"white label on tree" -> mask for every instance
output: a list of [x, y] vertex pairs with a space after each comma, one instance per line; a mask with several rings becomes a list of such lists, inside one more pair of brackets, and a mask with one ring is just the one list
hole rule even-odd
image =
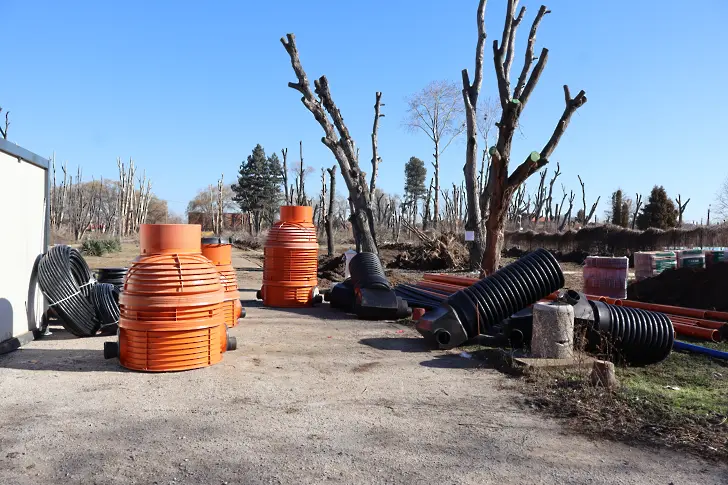
[[465, 241], [474, 241], [474, 231], [465, 231]]

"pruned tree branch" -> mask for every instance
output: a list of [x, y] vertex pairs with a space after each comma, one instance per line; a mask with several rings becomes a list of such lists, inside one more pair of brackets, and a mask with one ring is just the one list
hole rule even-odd
[[569, 95], [569, 89], [567, 85], [564, 85], [564, 89], [566, 101], [566, 105], [562, 114], [550, 138], [538, 155], [538, 157], [534, 157], [533, 153], [523, 162], [517, 168], [509, 177], [508, 183], [511, 187], [521, 183], [548, 163], [548, 159], [557, 146], [567, 127], [571, 118], [578, 108], [587, 102], [585, 91], [581, 90], [576, 97], [572, 99]]
[[[0, 135], [3, 139], [7, 139], [8, 129], [10, 124], [9, 117], [10, 111], [6, 111], [5, 116], [5, 125], [4, 130], [1, 126], [0, 129]], [[2, 111], [2, 107], [0, 107], [0, 114]]]
[[539, 10], [532, 24], [525, 53], [524, 64], [520, 75], [519, 76], [513, 97], [520, 100], [526, 85], [526, 81], [532, 64], [536, 57], [534, 57], [534, 51], [536, 36], [540, 23], [544, 16], [550, 12], [546, 7], [542, 5]]
[[386, 116], [380, 113], [380, 108], [385, 105], [381, 102], [382, 92], [376, 92], [376, 99], [374, 107], [375, 113], [371, 138], [372, 140], [372, 170], [370, 186], [369, 188], [370, 192], [370, 199], [373, 199], [376, 188], [376, 181], [378, 174], [378, 169], [381, 159], [378, 154], [378, 134], [379, 118]]

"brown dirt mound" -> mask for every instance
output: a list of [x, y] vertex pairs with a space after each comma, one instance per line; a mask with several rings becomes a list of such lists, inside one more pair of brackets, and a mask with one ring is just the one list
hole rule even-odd
[[628, 298], [632, 300], [661, 304], [720, 311], [728, 311], [728, 263], [720, 263], [706, 269], [684, 268], [663, 271], [660, 275], [631, 284], [628, 288]]
[[[344, 261], [342, 255], [326, 256], [328, 255], [320, 255], [318, 263], [318, 276], [319, 280], [323, 280], [334, 283], [343, 281], [345, 272]], [[319, 281], [320, 286], [329, 286], [327, 285], [321, 285], [321, 281]]]
[[448, 234], [443, 234], [431, 241], [423, 241], [420, 245], [410, 247], [398, 254], [395, 259], [387, 264], [387, 268], [414, 269], [422, 271], [453, 269], [460, 269], [464, 267], [468, 258], [468, 253], [467, 249], [454, 235]]

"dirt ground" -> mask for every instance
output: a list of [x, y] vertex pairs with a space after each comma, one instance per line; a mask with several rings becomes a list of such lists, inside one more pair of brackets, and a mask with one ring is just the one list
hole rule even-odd
[[128, 373], [114, 360], [103, 360], [102, 337], [74, 339], [60, 329], [53, 329], [53, 335], [0, 358], [0, 483], [18, 485], [49, 483], [80, 484], [267, 484], [302, 483], [613, 484], [725, 484], [728, 480], [728, 467], [683, 454], [586, 438], [517, 404], [520, 398], [508, 378], [458, 354], [429, 350], [413, 329], [390, 322], [358, 321], [325, 307], [288, 311], [265, 308], [253, 299], [262, 277], [257, 253], [236, 253], [234, 261], [247, 311], [245, 322], [230, 332], [238, 338], [239, 350], [227, 353], [222, 364], [194, 371], [162, 374]]

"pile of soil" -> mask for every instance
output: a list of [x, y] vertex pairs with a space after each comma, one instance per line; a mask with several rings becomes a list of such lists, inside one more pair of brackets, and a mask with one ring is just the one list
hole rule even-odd
[[[568, 252], [549, 250], [559, 262], [568, 263], [573, 263], [583, 265], [585, 260], [590, 255], [587, 251], [576, 250]], [[502, 252], [502, 257], [515, 258], [519, 258], [527, 254], [532, 251], [523, 250], [517, 247], [511, 247], [511, 248]], [[608, 257], [612, 255], [604, 255]]]
[[387, 268], [412, 269], [423, 271], [454, 269], [460, 269], [464, 268], [468, 260], [468, 251], [466, 247], [451, 234], [443, 234], [431, 241], [427, 241], [415, 246], [409, 246], [403, 251], [396, 255], [393, 261], [389, 262], [386, 266]]
[[645, 302], [719, 311], [728, 311], [728, 263], [718, 263], [706, 269], [684, 268], [663, 271], [660, 275], [631, 284], [628, 288], [628, 299]]
[[345, 267], [343, 255], [328, 256], [323, 254], [319, 256], [318, 267], [318, 272], [319, 286], [325, 287], [330, 286], [331, 283], [342, 282], [345, 278]]

